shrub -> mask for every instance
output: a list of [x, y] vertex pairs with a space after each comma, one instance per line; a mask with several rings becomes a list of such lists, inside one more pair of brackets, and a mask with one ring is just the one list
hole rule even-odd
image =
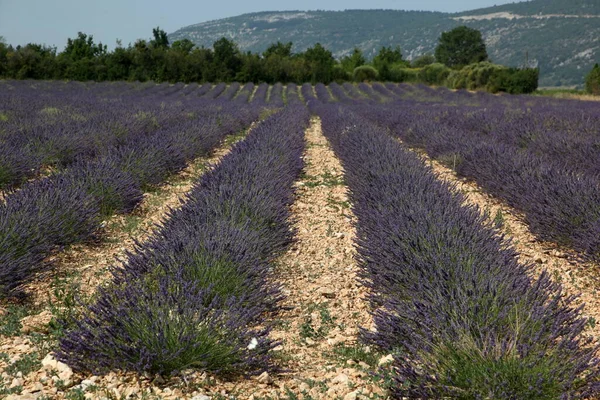
[[411, 68], [407, 68], [400, 66], [393, 66], [390, 70], [389, 74], [390, 76], [390, 81], [395, 82], [407, 82], [414, 83], [419, 82], [419, 69]]
[[[73, 368], [98, 374], [115, 369], [155, 373], [164, 373], [191, 368], [198, 368], [223, 374], [244, 372], [251, 373], [274, 368], [266, 353], [278, 344], [267, 337], [268, 331], [248, 328], [262, 310], [240, 306], [239, 299], [231, 298], [225, 306], [218, 303], [221, 299], [206, 300], [209, 289], [201, 289], [176, 274], [161, 276], [154, 280], [130, 281], [121, 287], [100, 290], [99, 300], [88, 310], [102, 315], [102, 323], [111, 326], [109, 335], [104, 325], [99, 327], [96, 319], [89, 317], [75, 323], [74, 328], [61, 341], [61, 350], [57, 354], [58, 358], [69, 363]], [[255, 340], [255, 346], [249, 346]]]
[[33, 277], [35, 273], [43, 270], [45, 266], [42, 262], [54, 249], [90, 238], [97, 228], [100, 221], [100, 215], [96, 199], [64, 177], [57, 176], [30, 183], [8, 197], [5, 203], [0, 205], [0, 246], [2, 250], [0, 258], [0, 296], [14, 295], [13, 291], [18, 289]]
[[39, 172], [40, 158], [34, 154], [26, 147], [21, 143], [15, 145], [11, 145], [7, 143], [1, 143], [0, 148], [0, 190], [18, 185], [30, 177]]
[[599, 64], [595, 64], [595, 65], [586, 78], [586, 91], [591, 94], [596, 95], [600, 95], [600, 68]]
[[414, 68], [421, 68], [435, 63], [436, 61], [434, 56], [429, 54], [425, 54], [414, 59], [411, 63], [411, 67]]
[[359, 82], [370, 81], [376, 81], [379, 75], [378, 71], [374, 67], [366, 65], [361, 65], [363, 66], [356, 67], [353, 72], [353, 80]]
[[346, 71], [341, 65], [335, 65], [332, 70], [332, 81], [340, 83], [351, 80], [353, 76], [350, 72]]
[[448, 76], [447, 83], [450, 88], [457, 89], [467, 89], [472, 90], [481, 89], [485, 89], [489, 82], [491, 77], [503, 70], [507, 68], [505, 67], [487, 62], [482, 62], [480, 63], [467, 65], [461, 69], [453, 72]]
[[497, 72], [491, 77], [487, 86], [488, 90], [495, 93], [499, 91], [514, 94], [526, 94], [534, 92], [538, 88], [539, 69], [528, 68], [524, 69], [512, 68], [508, 68]]
[[295, 108], [290, 106], [259, 124], [244, 141], [238, 142], [216, 167], [198, 181], [182, 207], [172, 212], [154, 236], [129, 255], [124, 268], [114, 270], [114, 281], [101, 291], [97, 301], [88, 307], [85, 317], [78, 321], [64, 321], [67, 331], [60, 343], [59, 358], [78, 370], [97, 372], [115, 369], [168, 373], [189, 368], [199, 368], [222, 374], [257, 373], [275, 368], [268, 351], [278, 344], [268, 338], [269, 329], [264, 320], [267, 312], [274, 311], [281, 296], [279, 288], [271, 278], [272, 262], [292, 241], [293, 233], [289, 225], [289, 206], [293, 200], [293, 184], [302, 170], [303, 131], [308, 121], [308, 113], [305, 106]]
[[418, 71], [417, 75], [419, 81], [427, 84], [434, 85], [442, 85], [445, 83], [446, 79], [452, 70], [444, 65], [439, 63], [434, 63], [425, 66]]
[[122, 170], [118, 167], [118, 159], [109, 156], [109, 157], [91, 162], [83, 162], [75, 163], [72, 168], [65, 172], [65, 178], [71, 182], [73, 186], [80, 187], [95, 198], [99, 206], [101, 215], [106, 218], [116, 213], [129, 213], [143, 200], [143, 194], [139, 185], [130, 173]]
[[539, 69], [525, 69], [511, 68], [487, 62], [480, 62], [480, 63], [468, 65], [457, 71], [453, 71], [449, 74], [446, 82], [449, 87], [455, 89], [464, 89], [473, 90], [484, 89], [495, 93], [500, 91], [515, 94], [531, 93], [537, 89], [539, 73]]

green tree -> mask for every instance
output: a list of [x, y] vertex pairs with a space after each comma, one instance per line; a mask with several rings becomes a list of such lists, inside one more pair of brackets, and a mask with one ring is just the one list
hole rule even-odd
[[437, 61], [452, 68], [460, 68], [467, 65], [488, 60], [488, 56], [485, 43], [480, 31], [464, 26], [460, 26], [447, 32], [444, 32], [439, 39], [439, 43], [435, 50], [435, 57]]
[[87, 35], [79, 31], [77, 38], [73, 39], [69, 38], [64, 51], [57, 58], [62, 78], [85, 81], [88, 80], [101, 80], [100, 73], [104, 73], [103, 57], [107, 54], [107, 47], [101, 43], [96, 44], [92, 35]]
[[268, 58], [275, 55], [280, 57], [287, 58], [292, 56], [292, 48], [293, 44], [292, 42], [282, 43], [279, 40], [278, 42], [269, 46], [263, 53], [263, 58]]
[[373, 59], [373, 63], [376, 67], [379, 65], [385, 64], [390, 65], [399, 63], [403, 61], [401, 50], [400, 46], [396, 46], [395, 48], [383, 46], [379, 51], [377, 55]]
[[588, 74], [586, 78], [586, 91], [591, 94], [596, 95], [600, 95], [600, 67], [598, 63], [596, 63], [592, 70]]
[[213, 66], [215, 70], [215, 78], [220, 81], [227, 82], [231, 82], [239, 71], [241, 67], [242, 63], [239, 50], [236, 43], [224, 37], [214, 42], [213, 46], [214, 50]]
[[153, 28], [153, 38], [150, 42], [151, 47], [156, 48], [165, 48], [169, 47], [169, 43], [168, 39], [167, 34], [164, 30], [160, 29], [160, 27], [155, 27], [157, 28]]
[[179, 52], [185, 55], [188, 55], [192, 50], [195, 46], [195, 44], [191, 41], [186, 38], [181, 40], [176, 41], [171, 45], [171, 49]]
[[132, 64], [130, 70], [130, 79], [142, 82], [152, 79], [154, 64], [152, 57], [151, 50], [145, 40], [139, 39], [128, 49], [130, 54]]
[[101, 43], [95, 44], [92, 35], [87, 35], [81, 32], [78, 32], [78, 36], [74, 39], [68, 38], [66, 47], [60, 56], [67, 57], [72, 61], [76, 61], [84, 59], [91, 59], [107, 52], [107, 47]]
[[403, 61], [401, 50], [399, 46], [394, 47], [396, 48], [388, 47], [383, 46], [380, 50], [377, 55], [373, 59], [373, 65], [378, 71], [380, 80], [391, 80], [391, 74], [390, 72], [393, 66], [403, 65], [402, 66], [407, 67], [407, 63]]
[[242, 65], [239, 72], [236, 75], [235, 80], [241, 82], [258, 82], [263, 81], [263, 60], [261, 60], [260, 55], [248, 52], [242, 56]]
[[212, 82], [216, 80], [215, 70], [213, 69], [214, 61], [213, 63], [214, 55], [212, 49], [202, 47], [193, 49], [187, 58], [187, 72], [191, 82]]
[[107, 55], [105, 60], [107, 71], [107, 80], [125, 80], [129, 79], [130, 71], [132, 64], [132, 54], [131, 49], [126, 49], [122, 47], [120, 42], [118, 41], [117, 46], [113, 52]]
[[319, 82], [327, 84], [332, 80], [332, 70], [335, 64], [335, 60], [333, 57], [332, 52], [324, 48], [320, 43], [316, 43], [313, 47], [309, 48], [304, 52], [303, 56], [311, 72], [310, 80], [313, 84]]
[[56, 49], [37, 44], [30, 43], [24, 46], [19, 46], [15, 49], [9, 46], [6, 50], [6, 64], [4, 68], [4, 74], [8, 77], [19, 79], [53, 79], [58, 77], [56, 58]]
[[6, 66], [8, 54], [9, 50], [5, 40], [4, 37], [0, 36], [0, 77], [4, 77], [6, 74]]
[[341, 59], [341, 66], [347, 71], [353, 73], [356, 68], [361, 66], [365, 64], [366, 60], [362, 52], [359, 48], [354, 48], [352, 53], [350, 55], [346, 56]]

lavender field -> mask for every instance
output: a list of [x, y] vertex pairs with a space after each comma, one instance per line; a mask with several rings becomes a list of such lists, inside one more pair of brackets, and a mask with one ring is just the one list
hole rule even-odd
[[0, 395], [15, 399], [145, 398], [242, 399], [588, 399], [600, 395], [598, 346], [600, 309], [600, 102], [456, 91], [419, 85], [373, 83], [316, 85], [100, 83], [0, 81]]

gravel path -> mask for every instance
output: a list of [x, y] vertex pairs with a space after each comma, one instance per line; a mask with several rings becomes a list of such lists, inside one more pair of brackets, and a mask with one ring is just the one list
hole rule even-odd
[[371, 327], [371, 320], [364, 297], [366, 293], [358, 281], [353, 241], [355, 237], [354, 220], [347, 197], [347, 189], [343, 182], [343, 170], [321, 131], [320, 119], [314, 118], [306, 134], [305, 174], [297, 184], [297, 199], [292, 208], [298, 240], [281, 259], [275, 273], [283, 285], [286, 298], [283, 305], [285, 310], [280, 316], [272, 336], [284, 342], [278, 349], [283, 366], [290, 372], [274, 377], [266, 377], [253, 388], [247, 383], [240, 388], [243, 393], [253, 393], [255, 397], [290, 398], [290, 391], [301, 398], [324, 399], [337, 399], [375, 398], [378, 393], [383, 393], [373, 382], [367, 371], [375, 369], [363, 360], [377, 362], [379, 358], [356, 342], [359, 327]]

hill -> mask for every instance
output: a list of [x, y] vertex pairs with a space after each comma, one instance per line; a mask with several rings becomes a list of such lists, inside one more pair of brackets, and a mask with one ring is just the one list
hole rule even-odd
[[600, 3], [595, 0], [535, 0], [527, 2], [509, 4], [454, 14], [435, 12], [386, 10], [296, 11], [254, 13], [187, 26], [169, 34], [170, 41], [187, 38], [199, 46], [209, 47], [222, 36], [236, 41], [243, 51], [263, 52], [271, 43], [278, 41], [294, 42], [294, 51], [301, 51], [319, 42], [332, 51], [337, 58], [348, 54], [356, 45], [368, 56], [373, 56], [381, 46], [401, 46], [405, 58], [411, 59], [425, 53], [432, 53], [441, 33], [459, 25], [466, 25], [480, 30], [484, 35], [491, 60], [504, 65], [519, 66], [527, 63], [541, 68], [540, 86], [567, 86], [582, 85], [585, 75], [600, 58]]

